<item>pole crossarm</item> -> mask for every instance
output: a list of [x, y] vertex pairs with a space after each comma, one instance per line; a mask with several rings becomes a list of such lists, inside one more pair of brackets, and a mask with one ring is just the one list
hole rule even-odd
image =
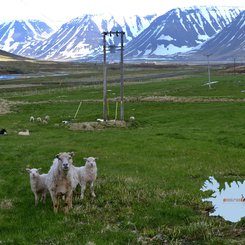
[[125, 35], [125, 32], [123, 31], [105, 31], [101, 34], [105, 35], [109, 35], [108, 34], [111, 36], [114, 35], [119, 36], [119, 33], [121, 35]]

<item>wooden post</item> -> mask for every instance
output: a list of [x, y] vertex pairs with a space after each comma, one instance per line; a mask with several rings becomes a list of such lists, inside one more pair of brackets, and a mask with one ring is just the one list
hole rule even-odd
[[82, 102], [81, 100], [80, 102], [76, 112], [74, 116], [74, 118], [75, 120], [80, 109]]
[[121, 103], [120, 118], [121, 121], [124, 121], [124, 70], [123, 55], [124, 47], [123, 42], [124, 34], [126, 34], [122, 31], [120, 32], [121, 36], [121, 54], [120, 71], [120, 93], [121, 101], [120, 101]]
[[118, 102], [116, 102], [115, 115], [115, 122], [117, 120], [117, 116], [118, 106]]
[[107, 32], [103, 32], [103, 50], [104, 58], [103, 75], [103, 120], [106, 121], [107, 121], [107, 91], [107, 72], [106, 55], [106, 38]]
[[208, 69], [208, 83], [210, 90], [211, 88], [211, 79], [210, 70], [210, 66], [209, 57], [212, 55], [210, 54], [207, 55]]

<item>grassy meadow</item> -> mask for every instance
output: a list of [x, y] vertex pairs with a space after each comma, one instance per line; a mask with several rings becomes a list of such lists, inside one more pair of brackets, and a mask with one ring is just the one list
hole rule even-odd
[[[220, 217], [209, 217], [208, 213], [212, 208], [210, 203], [203, 203], [201, 199], [209, 195], [199, 191], [208, 176], [213, 176], [222, 184], [236, 180], [243, 181], [245, 177], [244, 157], [245, 149], [245, 92], [245, 79], [243, 74], [234, 74], [227, 72], [225, 67], [218, 66], [216, 70], [212, 70], [212, 80], [217, 82], [208, 87], [206, 67], [170, 66], [142, 67], [128, 65], [125, 70], [126, 75], [125, 92], [125, 119], [128, 126], [123, 128], [110, 127], [92, 130], [71, 130], [68, 125], [63, 125], [62, 120], [73, 122], [91, 122], [102, 117], [102, 67], [85, 65], [78, 68], [74, 65], [63, 64], [61, 71], [70, 74], [62, 77], [24, 79], [8, 83], [40, 83], [44, 86], [36, 88], [1, 89], [1, 100], [11, 105], [9, 113], [0, 115], [0, 128], [6, 128], [9, 134], [0, 138], [0, 244], [41, 245], [59, 245], [142, 244], [245, 244], [245, 220], [235, 223], [229, 222]], [[29, 167], [42, 168], [43, 173], [47, 173], [55, 155], [63, 151], [75, 151], [74, 164], [78, 166], [84, 164], [83, 157], [97, 156], [98, 178], [95, 185], [96, 198], [91, 198], [87, 188], [84, 200], [78, 200], [79, 188], [74, 194], [73, 209], [68, 215], [61, 211], [57, 214], [53, 213], [51, 200], [49, 194], [45, 205], [34, 206], [34, 196], [30, 190], [29, 176], [25, 169]], [[109, 113], [110, 120], [115, 118], [116, 101], [120, 95], [120, 88], [118, 83], [113, 82], [118, 73], [117, 69], [111, 69], [111, 81], [108, 85]], [[28, 121], [31, 115], [35, 117], [49, 115], [51, 120], [47, 125]], [[28, 137], [17, 136], [17, 132], [27, 128], [32, 134]], [[81, 100], [81, 107], [75, 120], [74, 116]], [[165, 75], [176, 71], [175, 77]], [[136, 121], [129, 121], [130, 116], [134, 116]], [[158, 75], [151, 77], [143, 77], [148, 74]], [[186, 70], [186, 75], [178, 72]], [[1, 81], [0, 85], [7, 82]]]

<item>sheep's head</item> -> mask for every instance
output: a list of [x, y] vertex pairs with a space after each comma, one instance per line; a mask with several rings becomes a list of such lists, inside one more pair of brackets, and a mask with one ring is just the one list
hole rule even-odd
[[62, 169], [62, 170], [67, 171], [69, 170], [71, 165], [73, 162], [72, 158], [74, 155], [74, 153], [72, 152], [64, 152], [62, 153], [58, 153], [60, 154], [56, 155], [56, 158], [58, 158], [59, 162], [61, 165], [60, 165]]
[[97, 159], [99, 158], [89, 157], [88, 158], [84, 158], [85, 162], [86, 161], [85, 165], [86, 167], [90, 167], [91, 168], [96, 167], [96, 159]]
[[37, 168], [31, 168], [33, 169], [26, 168], [26, 170], [30, 175], [31, 178], [35, 178], [39, 176], [40, 174], [40, 172], [41, 168], [35, 169]]

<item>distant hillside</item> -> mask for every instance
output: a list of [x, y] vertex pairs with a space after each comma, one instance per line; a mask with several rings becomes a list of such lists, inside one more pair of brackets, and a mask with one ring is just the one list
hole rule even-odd
[[26, 60], [31, 60], [28, 58], [24, 57], [13, 54], [2, 50], [0, 50], [0, 62], [3, 61], [11, 61]]
[[[1, 50], [0, 51], [0, 75], [3, 74], [21, 74], [26, 72], [24, 71], [26, 66], [24, 64], [24, 69], [22, 68], [24, 63], [26, 62], [30, 63], [30, 61], [33, 62], [33, 60], [25, 57], [20, 56]], [[18, 62], [18, 66], [17, 64]]]

